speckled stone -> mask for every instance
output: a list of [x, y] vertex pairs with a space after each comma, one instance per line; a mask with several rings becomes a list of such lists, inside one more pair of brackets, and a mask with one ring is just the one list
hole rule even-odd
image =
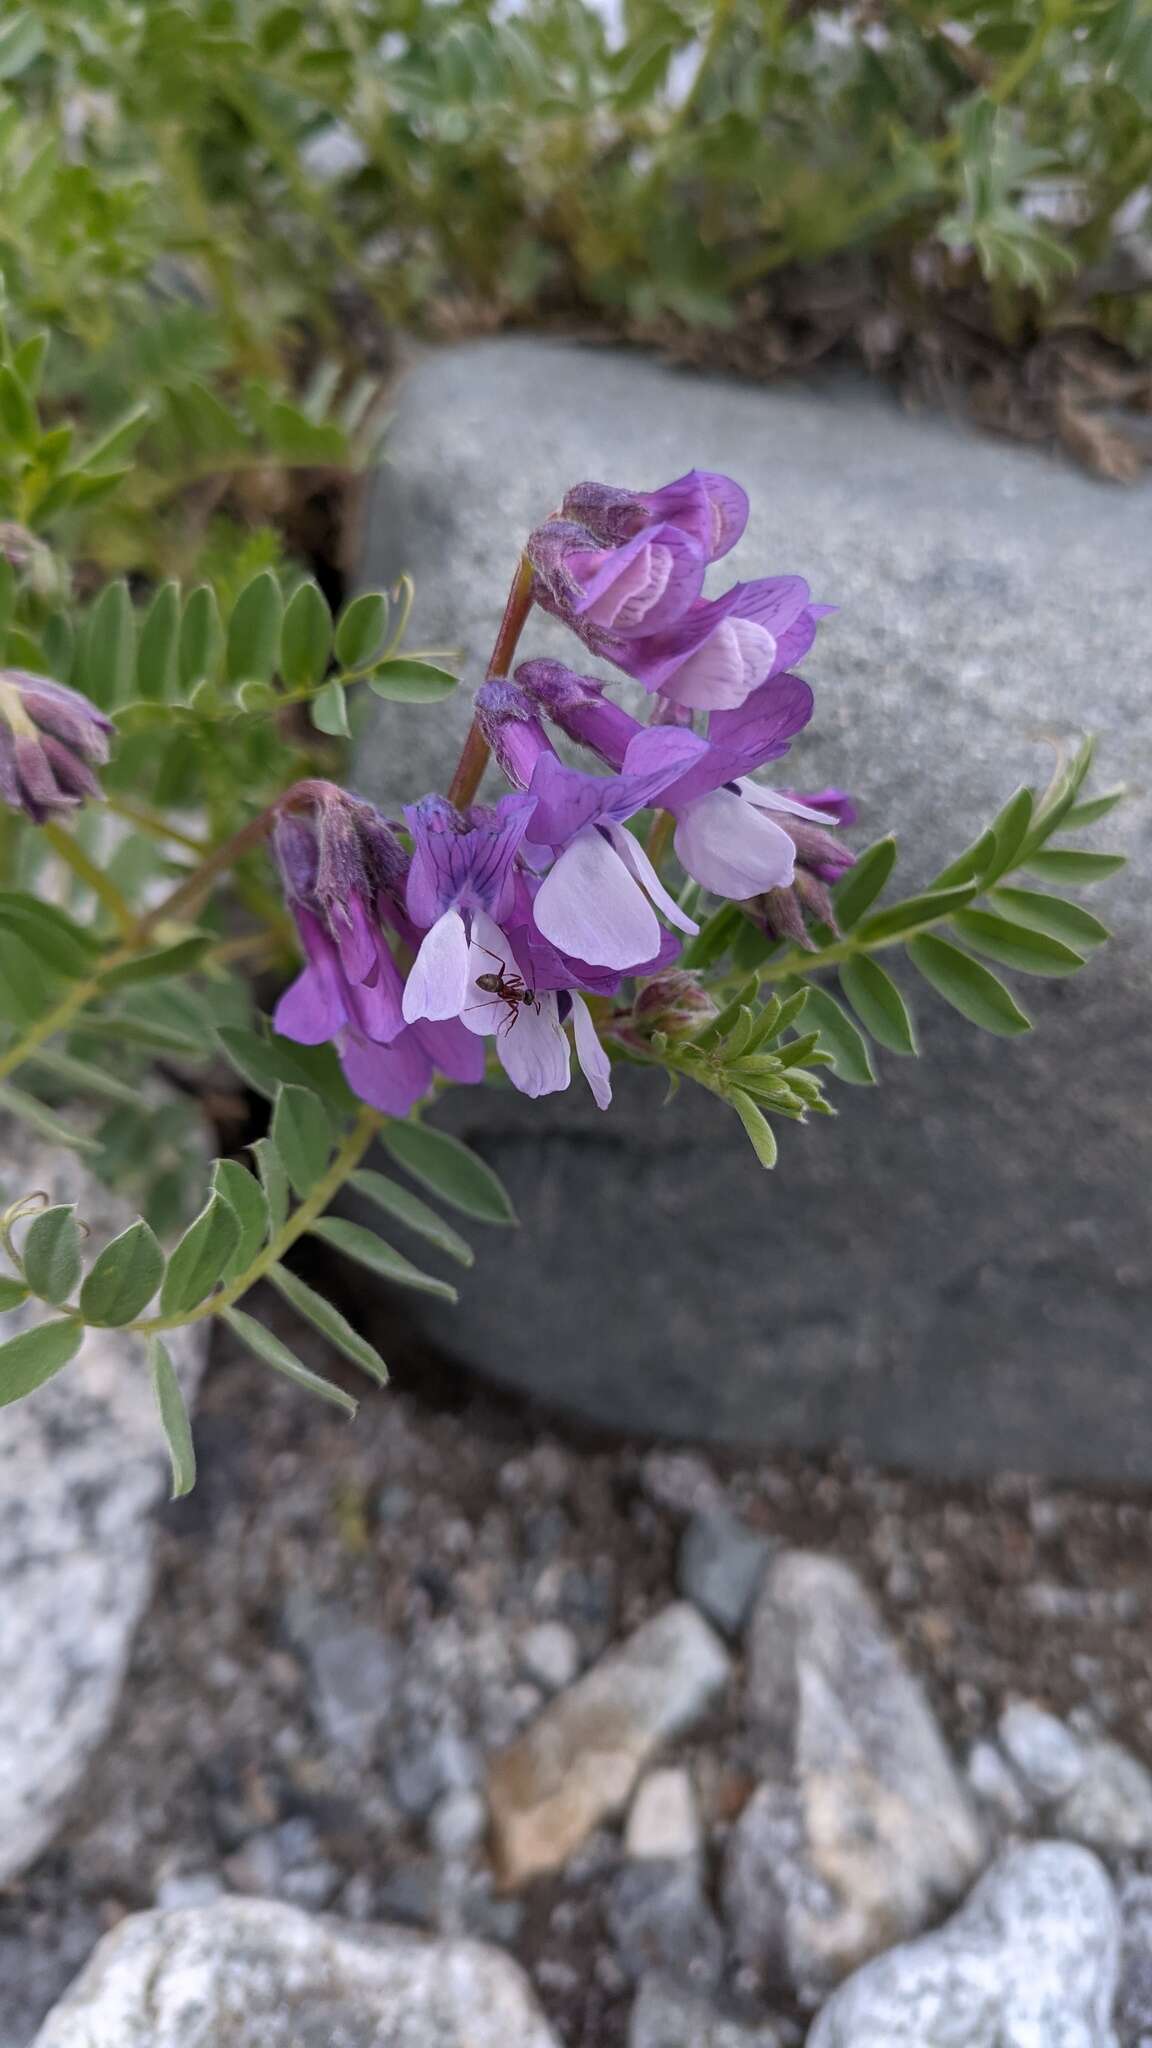
[[[1152, 1282], [1152, 1036], [1146, 1029], [1152, 902], [1143, 879], [1152, 812], [1152, 749], [1143, 654], [1152, 638], [1148, 539], [1152, 484], [1121, 491], [1025, 449], [932, 416], [908, 416], [884, 389], [848, 377], [767, 387], [676, 372], [639, 355], [517, 337], [487, 340], [425, 356], [403, 386], [369, 525], [365, 578], [415, 573], [414, 644], [459, 649], [470, 684], [480, 678], [522, 537], [579, 477], [651, 487], [696, 463], [739, 475], [753, 494], [749, 533], [710, 581], [800, 570], [820, 598], [840, 605], [805, 662], [818, 710], [787, 764], [790, 781], [851, 786], [862, 802], [857, 843], [897, 830], [906, 886], [922, 884], [982, 826], [1021, 780], [1044, 780], [1052, 760], [1041, 735], [1087, 728], [1101, 734], [1101, 786], [1129, 779], [1138, 795], [1094, 837], [1134, 855], [1131, 871], [1092, 895], [1121, 943], [1073, 982], [1024, 981], [1016, 989], [1039, 1028], [1011, 1044], [977, 1033], [901, 970], [921, 1020], [922, 1061], [880, 1057], [881, 1089], [836, 1088], [840, 1120], [782, 1130], [779, 1169], [767, 1178], [714, 1101], [685, 1087], [666, 1111], [660, 1077], [623, 1072], [612, 1112], [602, 1117], [580, 1087], [535, 1104], [504, 1092], [457, 1091], [436, 1118], [476, 1143], [506, 1178], [526, 1226], [463, 1278], [459, 1315], [410, 1299], [404, 1309], [455, 1356], [560, 1407], [615, 1427], [691, 1438], [826, 1447], [850, 1436], [868, 1456], [945, 1474], [1017, 1468], [1109, 1477], [1152, 1475], [1152, 1406], [1146, 1398], [1147, 1319]], [[379, 704], [356, 763], [359, 786], [393, 804], [446, 779], [469, 713], [465, 693], [443, 713]], [[581, 654], [554, 621], [533, 619], [523, 651]]]
[[434, 1941], [394, 1929], [362, 1929], [268, 1901], [230, 1899], [205, 1908], [132, 1915], [101, 1942], [86, 1970], [46, 2020], [32, 2048], [367, 2048], [557, 2048], [517, 1965], [497, 1951], [470, 1940]]
[[[52, 1837], [113, 1718], [136, 1626], [151, 1591], [153, 1565], [152, 1514], [166, 1492], [169, 1466], [141, 1340], [112, 1329], [89, 1332], [78, 1358], [28, 1398], [0, 1410], [0, 1847], [0, 1883], [25, 1867]], [[75, 1202], [93, 1253], [134, 1219], [132, 1210], [92, 1178], [75, 1152], [50, 1147], [6, 1118], [0, 1118], [0, 1198], [6, 1202], [37, 1189], [50, 1191], [54, 1202]], [[169, 1336], [169, 1349], [188, 1397], [194, 1393], [206, 1352], [206, 1323]], [[43, 1310], [25, 1307], [0, 1317], [0, 1333], [6, 1339], [43, 1317]]]
[[1067, 1843], [1046, 1842], [1006, 1851], [986, 1874], [962, 1909], [941, 1930], [893, 1950], [864, 1967], [833, 1995], [809, 2035], [808, 2048], [925, 2048], [930, 2041], [952, 2048], [1118, 2048], [1111, 2018], [1117, 1983], [1120, 1929], [1116, 1899], [1105, 1869], [1089, 1851]]
[[869, 1956], [925, 1926], [963, 1893], [982, 1867], [986, 1851], [982, 1828], [922, 1691], [854, 1573], [833, 1558], [787, 1551], [771, 1566], [751, 1621], [748, 1639], [748, 1711], [759, 1741], [763, 1780], [732, 1831], [725, 1866], [725, 1902], [736, 1956], [770, 1983], [781, 1965], [804, 1996], [814, 1999]]

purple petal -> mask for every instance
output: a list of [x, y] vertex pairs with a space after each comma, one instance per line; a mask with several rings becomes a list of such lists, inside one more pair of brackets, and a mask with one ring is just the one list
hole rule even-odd
[[532, 794], [538, 802], [531, 825], [533, 841], [555, 847], [565, 845], [579, 832], [600, 819], [624, 820], [653, 802], [662, 790], [684, 773], [707, 744], [692, 733], [673, 727], [639, 727], [627, 747], [623, 772], [614, 776], [596, 776], [568, 767], [552, 757], [540, 760], [533, 775]]
[[340, 1049], [341, 1065], [349, 1085], [357, 1096], [370, 1106], [390, 1115], [403, 1116], [429, 1091], [433, 1076], [433, 1061], [416, 1030], [406, 1030], [387, 1047], [363, 1039], [355, 1032], [345, 1032]]
[[691, 534], [710, 562], [719, 559], [735, 545], [745, 530], [749, 511], [748, 496], [734, 480], [716, 473], [695, 470], [652, 493], [646, 494], [642, 500], [653, 518], [675, 523]]
[[458, 1016], [467, 999], [468, 977], [468, 943], [462, 916], [454, 909], [445, 912], [425, 936], [407, 979], [402, 1002], [403, 1018], [410, 1023], [424, 1017], [435, 1020]]
[[303, 971], [280, 998], [273, 1016], [273, 1028], [282, 1036], [303, 1044], [321, 1044], [335, 1038], [348, 1020], [345, 984], [335, 949], [323, 928], [313, 914], [301, 908], [297, 912], [297, 922], [307, 961]]
[[361, 982], [347, 984], [349, 1019], [363, 1037], [386, 1044], [396, 1037], [404, 1025], [402, 1002], [404, 990], [403, 977], [382, 936], [377, 941], [374, 972]]
[[678, 620], [699, 595], [707, 563], [700, 547], [676, 525], [662, 524], [646, 528], [620, 547], [609, 550], [573, 550], [566, 556], [566, 567], [583, 589], [572, 607], [574, 615], [625, 639], [660, 631]]
[[486, 1054], [483, 1044], [465, 1029], [461, 1021], [453, 1020], [433, 1022], [425, 1020], [410, 1028], [437, 1068], [456, 1083], [474, 1085], [484, 1080]]
[[365, 981], [377, 964], [377, 931], [362, 898], [354, 891], [344, 903], [334, 904], [332, 908], [333, 934], [345, 972], [353, 982]]
[[562, 952], [604, 967], [628, 970], [658, 951], [660, 926], [644, 894], [612, 846], [597, 828], [582, 830], [560, 856], [535, 895], [534, 914], [538, 929]]
[[688, 934], [695, 935], [699, 929], [697, 923], [687, 915], [666, 889], [646, 851], [636, 837], [619, 824], [607, 822], [604, 827], [616, 852], [645, 892], [672, 924]]
[[521, 1006], [512, 1027], [496, 1036], [497, 1055], [510, 1080], [519, 1091], [534, 1098], [566, 1089], [570, 1078], [570, 1052], [568, 1039], [559, 1022], [557, 997], [550, 992], [538, 997], [538, 1006]]
[[495, 807], [474, 807], [465, 821], [445, 799], [431, 796], [404, 810], [415, 844], [407, 887], [407, 910], [417, 926], [428, 927], [449, 908], [482, 907], [498, 918], [506, 912], [512, 896], [512, 865], [535, 807], [535, 799], [527, 794], [505, 795]]
[[573, 1030], [578, 1061], [599, 1108], [605, 1111], [612, 1101], [611, 1060], [602, 1046], [586, 1003], [578, 993], [573, 992], [571, 998]]
[[675, 832], [675, 850], [684, 870], [705, 888], [722, 897], [739, 901], [773, 888], [785, 887], [792, 881], [795, 865], [795, 848], [788, 834], [735, 792], [721, 788], [689, 804], [680, 815]]
[[[798, 676], [777, 674], [750, 695], [738, 709], [713, 712], [708, 721], [708, 741], [722, 747], [731, 764], [728, 777], [784, 753], [791, 738], [807, 724], [812, 715], [813, 697], [810, 687]], [[757, 750], [758, 758], [755, 764], [747, 759], [749, 749]]]
[[807, 814], [826, 822], [833, 822], [842, 827], [850, 826], [858, 821], [858, 807], [849, 792], [834, 786], [810, 793], [802, 793], [792, 790], [776, 792], [810, 808]]

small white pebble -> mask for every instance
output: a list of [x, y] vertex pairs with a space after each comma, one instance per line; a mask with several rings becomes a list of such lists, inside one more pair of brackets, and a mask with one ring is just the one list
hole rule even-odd
[[528, 1675], [549, 1692], [561, 1691], [575, 1679], [580, 1667], [580, 1653], [575, 1634], [561, 1622], [543, 1622], [529, 1629], [521, 1639], [519, 1649], [521, 1664]]
[[631, 1858], [684, 1860], [698, 1852], [701, 1842], [700, 1824], [691, 1777], [683, 1768], [665, 1768], [653, 1771], [643, 1778], [634, 1797], [627, 1821], [624, 1846]]

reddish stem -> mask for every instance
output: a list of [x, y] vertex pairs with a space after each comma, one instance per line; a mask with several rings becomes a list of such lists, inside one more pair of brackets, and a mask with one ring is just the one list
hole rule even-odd
[[[488, 678], [508, 675], [519, 639], [532, 607], [533, 569], [526, 556], [522, 556], [512, 583], [487, 670]], [[478, 790], [490, 756], [490, 749], [477, 720], [474, 718], [447, 793], [449, 801], [461, 810], [473, 801]]]

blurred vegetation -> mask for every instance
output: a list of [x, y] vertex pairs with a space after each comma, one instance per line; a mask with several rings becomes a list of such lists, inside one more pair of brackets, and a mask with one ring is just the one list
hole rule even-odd
[[[1152, 9], [1142, 0], [925, 0], [817, 8], [793, 0], [625, 0], [618, 13], [577, 0], [530, 0], [515, 12], [497, 0], [29, 0], [0, 19], [0, 265], [14, 350], [53, 333], [40, 401], [63, 439], [42, 473], [5, 492], [0, 517], [58, 526], [103, 569], [183, 574], [206, 551], [226, 574], [229, 516], [255, 530], [248, 572], [278, 550], [287, 471], [353, 468], [373, 456], [390, 334], [405, 326], [443, 334], [541, 320], [656, 342], [681, 357], [770, 373], [845, 347], [924, 386], [963, 388], [980, 418], [1017, 433], [1059, 437], [1108, 474], [1134, 474], [1144, 445], [1132, 423], [1152, 406]], [[122, 471], [131, 452], [134, 479], [100, 515], [100, 468]], [[19, 449], [19, 382], [0, 393], [0, 428]], [[83, 486], [69, 486], [71, 429], [88, 438]], [[91, 443], [113, 436], [94, 466]]]

